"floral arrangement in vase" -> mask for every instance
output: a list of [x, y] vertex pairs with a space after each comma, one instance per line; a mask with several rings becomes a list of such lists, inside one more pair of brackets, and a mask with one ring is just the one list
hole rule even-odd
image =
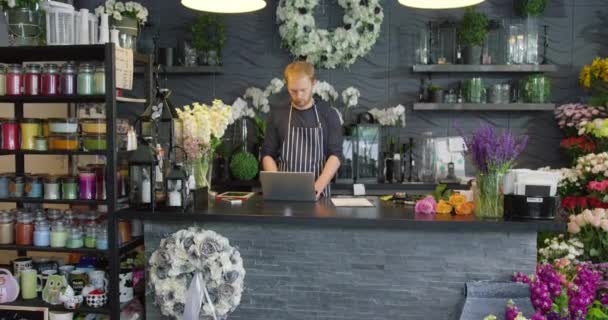
[[398, 106], [382, 109], [374, 108], [368, 111], [375, 119], [378, 123], [384, 126], [400, 126], [405, 127], [406, 121], [406, 109], [402, 104], [396, 105]]
[[608, 261], [608, 212], [606, 209], [596, 208], [592, 210], [588, 209], [577, 215], [572, 215], [569, 217], [568, 230], [570, 237], [577, 239], [583, 244], [583, 251], [581, 256], [584, 261], [590, 261], [595, 263]]
[[26, 8], [32, 10], [38, 10], [40, 4], [42, 0], [0, 0], [0, 9], [5, 10], [9, 9], [22, 8]]
[[517, 158], [523, 151], [527, 144], [528, 136], [516, 137], [509, 132], [505, 131], [499, 134], [492, 126], [484, 125], [475, 130], [472, 135], [467, 137], [462, 133], [469, 154], [478, 171], [474, 186], [475, 216], [482, 218], [503, 218], [502, 190], [501, 192], [502, 178], [507, 171], [512, 168]]
[[232, 122], [232, 114], [231, 107], [216, 99], [213, 101], [211, 107], [205, 104], [193, 103], [191, 108], [188, 104], [181, 109], [176, 109], [177, 114], [183, 125], [183, 132], [184, 136], [183, 145], [185, 152], [190, 160], [195, 180], [196, 189], [205, 187], [209, 187], [211, 182], [208, 178], [209, 173], [214, 151], [221, 142], [227, 127]]
[[581, 71], [579, 77], [579, 82], [584, 88], [589, 90], [591, 95], [590, 104], [598, 106], [605, 106], [608, 102], [608, 58], [604, 58], [596, 57], [590, 65], [585, 65]]
[[119, 36], [119, 44], [122, 48], [133, 49], [136, 47], [137, 39], [140, 30], [147, 22], [149, 13], [147, 9], [139, 3], [130, 1], [124, 3], [120, 1], [111, 0], [107, 0], [104, 5], [98, 6], [95, 10], [96, 15], [99, 16], [106, 14], [110, 17], [112, 26], [120, 31]]

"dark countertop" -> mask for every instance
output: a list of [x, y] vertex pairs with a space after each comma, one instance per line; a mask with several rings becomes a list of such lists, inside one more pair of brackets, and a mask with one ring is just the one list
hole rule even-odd
[[149, 221], [170, 222], [182, 222], [186, 221], [201, 222], [272, 223], [338, 227], [380, 228], [391, 229], [418, 229], [448, 231], [553, 231], [563, 231], [567, 228], [565, 223], [556, 221], [524, 221], [482, 220], [476, 219], [474, 215], [464, 216], [445, 214], [429, 215], [415, 214], [412, 206], [396, 204], [389, 201], [381, 201], [376, 197], [367, 197], [376, 207], [336, 207], [328, 200], [322, 200], [315, 203], [280, 201], [263, 201], [260, 196], [255, 196], [239, 205], [232, 205], [224, 201], [210, 202], [209, 209], [201, 211], [189, 211], [185, 212], [165, 211], [147, 212], [143, 211], [127, 210], [117, 212], [118, 218], [129, 219], [141, 219]]

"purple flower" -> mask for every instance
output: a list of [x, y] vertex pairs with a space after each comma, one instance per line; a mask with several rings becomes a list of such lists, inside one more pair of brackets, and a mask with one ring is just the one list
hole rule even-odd
[[432, 196], [428, 196], [428, 197], [418, 201], [415, 206], [415, 213], [429, 214], [433, 214], [436, 212], [436, 208], [437, 204], [435, 200]]

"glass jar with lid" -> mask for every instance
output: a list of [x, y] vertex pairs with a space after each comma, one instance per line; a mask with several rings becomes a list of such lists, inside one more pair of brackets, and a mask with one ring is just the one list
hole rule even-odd
[[94, 94], [99, 95], [104, 95], [106, 92], [105, 81], [105, 69], [103, 65], [98, 65], [95, 70], [94, 79]]
[[47, 218], [51, 223], [57, 220], [61, 219], [62, 215], [61, 211], [58, 209], [47, 209], [47, 214], [46, 212]]
[[38, 64], [31, 64], [26, 66], [25, 78], [24, 85], [24, 91], [25, 95], [41, 95], [41, 66]]
[[96, 241], [97, 225], [88, 225], [85, 230], [84, 245], [87, 248], [96, 248]]
[[35, 136], [34, 138], [34, 142], [35, 146], [34, 147], [36, 151], [47, 151], [48, 149], [48, 144], [47, 137], [45, 136]]
[[87, 134], [82, 136], [82, 141], [83, 149], [86, 151], [105, 151], [106, 149], [107, 144], [106, 139], [106, 135], [104, 134]]
[[24, 192], [25, 181], [23, 176], [12, 176], [10, 181], [9, 184], [9, 192], [11, 197], [13, 197], [18, 198], [23, 196]]
[[55, 134], [74, 134], [78, 132], [78, 118], [48, 118], [49, 124], [49, 132]]
[[14, 234], [14, 220], [12, 215], [8, 212], [4, 211], [0, 211], [0, 244], [13, 244], [15, 235]]
[[16, 218], [17, 222], [15, 226], [15, 243], [18, 245], [32, 245], [33, 243], [34, 224], [33, 222], [34, 220], [32, 214], [27, 212], [20, 212]]
[[26, 176], [26, 184], [24, 190], [26, 194], [26, 197], [33, 198], [42, 198], [43, 196], [43, 176], [37, 175], [28, 175], [30, 176]]
[[1, 119], [0, 122], [2, 130], [1, 133], [1, 140], [2, 142], [0, 148], [3, 150], [15, 150], [19, 149], [20, 143], [20, 130], [19, 126], [20, 126], [18, 121], [14, 119]]
[[60, 90], [61, 94], [66, 95], [77, 95], [77, 71], [75, 63], [68, 62], [61, 68], [60, 83]]
[[96, 248], [100, 250], [107, 250], [108, 248], [108, 236], [107, 225], [103, 224], [102, 224], [97, 227], [96, 238]]
[[24, 77], [23, 76], [23, 67], [19, 64], [12, 64], [7, 67], [6, 84], [6, 95], [13, 96], [18, 96], [22, 94], [23, 82]]
[[74, 200], [78, 199], [78, 181], [77, 177], [73, 176], [63, 176], [61, 179], [62, 199], [67, 200]]
[[7, 173], [0, 173], [0, 199], [7, 198], [9, 197], [9, 187], [11, 175]]
[[44, 182], [44, 199], [49, 200], [56, 200], [60, 199], [60, 189], [59, 178], [53, 175], [49, 175], [45, 177]]
[[77, 89], [78, 95], [94, 95], [94, 75], [95, 69], [93, 64], [84, 63], [79, 66], [78, 77]]
[[78, 150], [79, 146], [79, 138], [78, 134], [54, 134], [49, 137], [48, 143], [50, 150], [67, 151], [74, 151]]
[[42, 91], [42, 95], [49, 96], [59, 95], [60, 77], [58, 64], [50, 64], [45, 64], [43, 70], [41, 82]]
[[41, 119], [33, 118], [26, 118], [21, 120], [20, 126], [21, 130], [21, 150], [35, 150], [35, 137], [42, 135], [42, 123]]
[[65, 222], [61, 220], [56, 220], [53, 224], [51, 232], [51, 239], [50, 243], [51, 247], [59, 248], [66, 247], [68, 235], [68, 233]]
[[44, 220], [40, 220], [35, 223], [34, 238], [33, 243], [34, 241], [34, 246], [43, 247], [48, 247], [50, 244], [50, 227], [48, 221]]
[[97, 194], [96, 187], [96, 177], [95, 172], [87, 168], [79, 168], [79, 198], [83, 200], [91, 200], [95, 199]]
[[66, 245], [67, 248], [82, 248], [84, 245], [84, 241], [82, 232], [80, 228], [80, 227], [73, 226], [70, 230], [68, 236], [67, 244]]

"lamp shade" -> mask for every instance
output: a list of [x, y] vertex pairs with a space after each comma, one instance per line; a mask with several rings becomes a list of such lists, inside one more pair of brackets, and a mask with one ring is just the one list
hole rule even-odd
[[194, 10], [218, 13], [241, 13], [259, 10], [266, 6], [266, 0], [181, 0], [181, 4], [186, 7]]
[[414, 8], [425, 9], [447, 9], [458, 8], [476, 5], [486, 0], [425, 0], [399, 0], [399, 3], [405, 6]]

